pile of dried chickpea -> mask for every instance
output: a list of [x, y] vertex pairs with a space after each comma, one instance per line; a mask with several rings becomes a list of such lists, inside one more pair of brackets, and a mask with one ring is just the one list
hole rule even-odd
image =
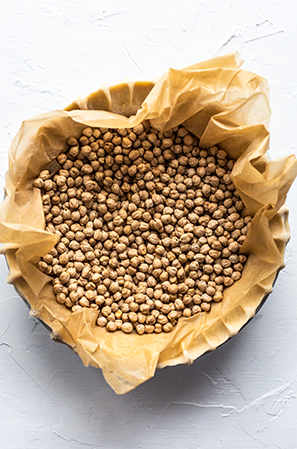
[[199, 148], [197, 138], [181, 126], [162, 133], [155, 129], [146, 121], [132, 129], [85, 128], [78, 140], [73, 137], [68, 139], [69, 150], [56, 158], [61, 168], [57, 172], [41, 171], [34, 184], [41, 192], [47, 230], [60, 236], [58, 244], [38, 262], [38, 269], [52, 277], [53, 291], [57, 301], [74, 312], [85, 307], [98, 310], [97, 324], [109, 331], [121, 330], [129, 334], [134, 328], [137, 334], [170, 332], [181, 316], [187, 317], [210, 310], [212, 301], [219, 302], [223, 297], [223, 289], [240, 279], [246, 256], [239, 253], [247, 233], [251, 217], [241, 215], [244, 206], [229, 175], [235, 162], [229, 159], [225, 151], [214, 146], [206, 150]]

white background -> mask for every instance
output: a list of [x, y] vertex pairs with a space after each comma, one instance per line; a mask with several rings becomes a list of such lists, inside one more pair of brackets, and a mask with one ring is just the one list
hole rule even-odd
[[[0, 257], [0, 433], [1, 448], [10, 449], [89, 449], [156, 448], [191, 449], [252, 448], [297, 449], [297, 308], [296, 304], [297, 218], [296, 208], [297, 186], [296, 181], [289, 194], [287, 202], [290, 210], [291, 240], [286, 249], [286, 267], [279, 276], [273, 292], [255, 318], [235, 337], [220, 348], [194, 362], [193, 366], [177, 366], [158, 371], [154, 378], [124, 396], [117, 396], [105, 382], [100, 370], [83, 367], [82, 362], [71, 350], [50, 340], [49, 333], [39, 322], [29, 316], [27, 307], [10, 286], [6, 284], [7, 270], [4, 256]], [[0, 1], [0, 77], [2, 89], [0, 99], [0, 187], [2, 192], [8, 161], [8, 148], [23, 120], [40, 113], [65, 107], [76, 95], [91, 92], [104, 82], [117, 82], [127, 77], [150, 79], [162, 74], [170, 67], [179, 68], [238, 49], [245, 61], [243, 68], [253, 71], [268, 79], [271, 91], [272, 118], [270, 155], [273, 159], [296, 152], [297, 70], [297, 2], [293, 0], [194, 0], [170, 1], [114, 0]]]

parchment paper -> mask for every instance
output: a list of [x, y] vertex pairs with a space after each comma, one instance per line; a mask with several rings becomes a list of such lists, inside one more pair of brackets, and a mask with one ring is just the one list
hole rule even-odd
[[[8, 280], [31, 305], [31, 314], [43, 320], [52, 330], [52, 338], [62, 341], [78, 353], [84, 364], [102, 368], [106, 380], [118, 394], [126, 393], [154, 375], [156, 369], [180, 363], [190, 363], [207, 351], [214, 349], [236, 333], [255, 313], [265, 295], [271, 291], [276, 274], [284, 265], [283, 258], [285, 245], [289, 237], [287, 211], [284, 205], [287, 192], [297, 173], [297, 165], [294, 155], [269, 162], [266, 154], [269, 143], [268, 127], [270, 116], [267, 81], [260, 76], [239, 69], [242, 62], [238, 52], [197, 64], [181, 70], [170, 69], [155, 83], [128, 80], [115, 86], [104, 86], [91, 95], [78, 98], [64, 110], [49, 112], [25, 121], [11, 144], [9, 155], [9, 168], [6, 178], [6, 197], [0, 208], [0, 237], [10, 270]], [[172, 332], [148, 335], [109, 333], [95, 324], [98, 312], [90, 309], [84, 309], [72, 313], [64, 306], [57, 303], [52, 292], [51, 279], [36, 268], [36, 262], [56, 244], [57, 237], [43, 230], [45, 225], [39, 189], [33, 187], [34, 179], [56, 156], [67, 149], [66, 139], [71, 136], [79, 137], [84, 126], [131, 127], [149, 118], [153, 126], [164, 131], [182, 123], [200, 139], [200, 146], [207, 148], [217, 144], [237, 161], [233, 170], [232, 178], [245, 206], [245, 212], [254, 216], [242, 251], [249, 255], [241, 280], [225, 290], [223, 302], [212, 305], [211, 312], [180, 319]]]

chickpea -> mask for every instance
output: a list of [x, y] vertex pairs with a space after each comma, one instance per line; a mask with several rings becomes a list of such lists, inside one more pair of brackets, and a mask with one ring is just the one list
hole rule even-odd
[[55, 174], [43, 169], [33, 183], [34, 187], [40, 189], [46, 221], [46, 231], [57, 234], [60, 239], [55, 248], [37, 263], [38, 270], [52, 277], [53, 292], [58, 302], [74, 312], [86, 307], [98, 310], [97, 325], [113, 332], [120, 330], [126, 333], [151, 333], [170, 332], [180, 317], [187, 317], [211, 310], [211, 303], [223, 301], [223, 290], [241, 278], [247, 256], [239, 253], [253, 217], [241, 217], [244, 206], [231, 179], [231, 172], [234, 164], [225, 151], [215, 146], [208, 149], [200, 149], [196, 138], [183, 125], [161, 133], [145, 121], [132, 129], [84, 128], [79, 138], [71, 137], [67, 139], [68, 150], [56, 157], [61, 169]]

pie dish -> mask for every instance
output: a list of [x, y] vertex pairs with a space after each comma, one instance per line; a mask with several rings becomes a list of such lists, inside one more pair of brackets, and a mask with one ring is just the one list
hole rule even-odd
[[[253, 317], [265, 298], [271, 291], [278, 271], [284, 267], [284, 251], [289, 238], [288, 212], [285, 203], [286, 194], [297, 173], [297, 164], [293, 155], [270, 162], [267, 156], [269, 141], [268, 127], [270, 115], [267, 81], [257, 75], [239, 69], [242, 60], [236, 52], [180, 70], [170, 70], [155, 83], [129, 80], [113, 86], [106, 85], [90, 95], [80, 97], [63, 110], [50, 112], [25, 121], [10, 147], [10, 164], [6, 179], [6, 197], [0, 209], [0, 232], [3, 248], [10, 270], [8, 281], [30, 305], [31, 315], [40, 318], [52, 331], [52, 338], [63, 342], [77, 352], [84, 364], [102, 368], [106, 380], [118, 394], [125, 393], [153, 376], [156, 369], [181, 363], [189, 364], [207, 351], [213, 350], [233, 336]], [[156, 334], [144, 335], [115, 333], [111, 334], [95, 325], [97, 311], [86, 309], [72, 313], [54, 300], [50, 277], [40, 272], [36, 266], [39, 258], [47, 253], [57, 242], [57, 237], [44, 230], [44, 218], [39, 190], [33, 187], [33, 183], [41, 169], [55, 165], [55, 158], [67, 149], [67, 137], [80, 134], [85, 126], [117, 128], [132, 127], [148, 118], [157, 129], [167, 130], [181, 124], [198, 137], [201, 147], [207, 148], [216, 145], [225, 150], [236, 162], [232, 174], [232, 179], [249, 214], [254, 217], [244, 246], [244, 253], [249, 255], [241, 279], [225, 290], [223, 302], [214, 304], [210, 313], [180, 319], [171, 334]]]

